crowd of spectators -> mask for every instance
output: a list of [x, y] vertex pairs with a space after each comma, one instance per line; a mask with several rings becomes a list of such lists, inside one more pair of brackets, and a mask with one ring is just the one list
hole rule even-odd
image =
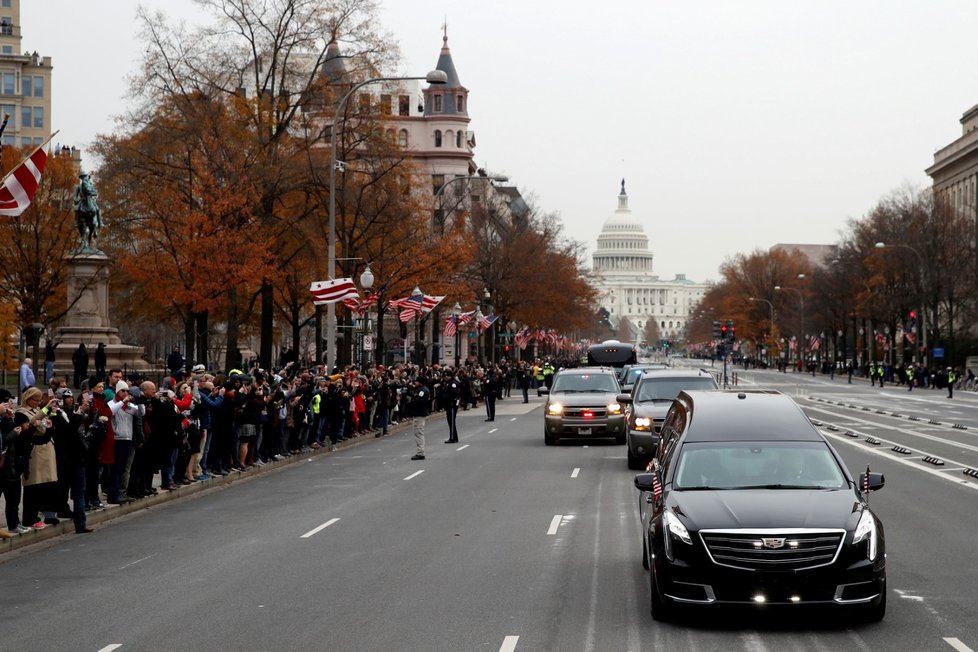
[[114, 504], [122, 504], [235, 472], [246, 472], [265, 463], [325, 447], [335, 449], [338, 443], [356, 437], [387, 435], [390, 427], [407, 418], [410, 389], [418, 380], [431, 389], [429, 412], [443, 410], [441, 384], [450, 380], [457, 382], [461, 411], [475, 408], [482, 402], [508, 398], [515, 389], [526, 403], [529, 389], [543, 383], [543, 363], [508, 362], [483, 366], [466, 362], [458, 368], [401, 364], [360, 369], [353, 367], [326, 376], [320, 368], [303, 369], [294, 361], [269, 371], [256, 367], [214, 374], [198, 364], [186, 372], [182, 357], [169, 357], [170, 374], [159, 383], [114, 369], [81, 381], [74, 390], [62, 378], [52, 377], [47, 388], [25, 387], [18, 404], [9, 394], [0, 396], [0, 430], [1, 436], [0, 491], [5, 501], [6, 529], [0, 528], [0, 537], [8, 538], [73, 518], [76, 533], [90, 533], [85, 513]]

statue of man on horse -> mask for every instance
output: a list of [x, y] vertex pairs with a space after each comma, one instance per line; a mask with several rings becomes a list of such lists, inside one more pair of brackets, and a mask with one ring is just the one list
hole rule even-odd
[[99, 231], [103, 226], [101, 214], [97, 201], [98, 194], [87, 172], [81, 172], [80, 181], [74, 192], [74, 207], [77, 227], [79, 231], [80, 241], [80, 249], [85, 250], [94, 248], [94, 243], [98, 238]]

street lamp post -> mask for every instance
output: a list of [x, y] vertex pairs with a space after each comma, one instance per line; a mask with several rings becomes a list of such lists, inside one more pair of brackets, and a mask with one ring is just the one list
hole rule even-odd
[[[423, 77], [414, 76], [400, 77], [384, 77], [372, 78], [355, 84], [341, 99], [333, 119], [330, 135], [331, 146], [329, 200], [328, 264], [328, 278], [332, 279], [336, 272], [336, 213], [335, 202], [336, 172], [346, 170], [346, 163], [337, 160], [337, 130], [340, 119], [344, 112], [347, 101], [357, 90], [368, 84], [382, 82], [424, 80], [431, 84], [447, 84], [447, 74], [439, 70], [433, 70]], [[336, 312], [335, 303], [329, 303], [327, 307], [327, 373], [331, 373], [336, 364]]]
[[[419, 366], [423, 365], [423, 356], [420, 335], [420, 323], [422, 316], [421, 310], [417, 310], [415, 317], [415, 361]], [[420, 307], [423, 303], [424, 295], [418, 286], [415, 286], [411, 296], [418, 302]]]
[[800, 361], [803, 359], [802, 352], [805, 346], [805, 321], [804, 296], [802, 292], [797, 288], [781, 286], [774, 286], [774, 290], [779, 291], [783, 291], [785, 290], [797, 293], [800, 303], [800, 316], [801, 330], [798, 347], [799, 346], [797, 354]]
[[[491, 331], [494, 324], [490, 324], [485, 330], [483, 335], [486, 341], [486, 345], [488, 349], [486, 356], [488, 364], [492, 364], [494, 361], [494, 350], [495, 346]], [[488, 288], [485, 288], [483, 296], [485, 304], [486, 317], [492, 315], [492, 307], [489, 302], [491, 298], [491, 294]]]
[[[369, 310], [361, 318], [362, 321], [359, 336], [359, 363], [362, 370], [366, 366], [365, 362], [369, 355], [363, 346], [364, 342], [365, 334], [370, 332], [370, 321], [368, 316]], [[365, 293], [372, 287], [375, 279], [368, 263], [360, 276], [360, 284]]]
[[[903, 244], [887, 244], [883, 242], [878, 242], [873, 246], [877, 249], [894, 248], [903, 248], [909, 250], [914, 253], [918, 260], [918, 277], [920, 285], [920, 296], [919, 294], [921, 344], [923, 351], [921, 358], [924, 366], [928, 367], [927, 360], [928, 352], [927, 339], [926, 316], [927, 308], [924, 302], [924, 272], [925, 270], [923, 257], [917, 249], [909, 245]], [[914, 349], [914, 361], [917, 361], [917, 346], [915, 342]]]
[[[775, 312], [773, 303], [769, 300], [763, 298], [749, 297], [749, 301], [754, 302], [762, 302], [767, 303], [770, 309], [770, 337], [773, 338], [774, 336], [774, 328]], [[768, 358], [770, 358], [770, 350], [769, 352]], [[768, 364], [771, 362], [768, 360]]]
[[457, 371], [460, 364], [460, 334], [459, 321], [462, 310], [460, 305], [457, 301], [452, 308], [452, 313], [455, 327], [454, 346], [454, 366]]

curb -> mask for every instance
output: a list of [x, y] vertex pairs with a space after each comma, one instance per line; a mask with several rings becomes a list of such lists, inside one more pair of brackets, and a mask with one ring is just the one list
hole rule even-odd
[[[313, 457], [329, 455], [335, 452], [324, 447], [276, 461], [267, 462], [262, 466], [243, 471], [233, 471], [225, 476], [218, 476], [189, 485], [182, 486], [172, 491], [160, 491], [157, 495], [135, 500], [134, 502], [97, 509], [87, 513], [87, 526], [91, 526], [109, 522], [134, 513], [147, 511], [157, 506], [199, 494], [208, 493], [225, 487], [233, 483], [247, 480], [275, 472]], [[68, 534], [74, 534], [74, 520], [62, 518], [57, 525], [49, 525], [42, 530], [35, 530], [0, 541], [0, 564], [4, 561], [5, 554]], [[335, 453], [392, 436], [413, 427], [409, 419], [389, 428], [388, 435], [363, 435], [338, 443]], [[426, 421], [443, 413], [437, 412], [427, 416]]]

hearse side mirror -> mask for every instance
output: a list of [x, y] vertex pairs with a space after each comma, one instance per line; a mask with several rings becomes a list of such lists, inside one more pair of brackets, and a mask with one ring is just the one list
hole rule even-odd
[[623, 394], [616, 395], [616, 401], [620, 403], [627, 404], [632, 404], [633, 400], [630, 394]]
[[549, 395], [550, 393], [550, 389], [545, 387], [542, 387], [538, 388], [538, 394], [541, 395]]
[[635, 475], [634, 483], [637, 490], [649, 492], [654, 491], [653, 480], [653, 473], [643, 473]]
[[[869, 473], [868, 489], [871, 491], [879, 490], [885, 486], [885, 478], [883, 473]], [[867, 486], [866, 481], [866, 473], [861, 473], [859, 477], [857, 490], [862, 491]]]

